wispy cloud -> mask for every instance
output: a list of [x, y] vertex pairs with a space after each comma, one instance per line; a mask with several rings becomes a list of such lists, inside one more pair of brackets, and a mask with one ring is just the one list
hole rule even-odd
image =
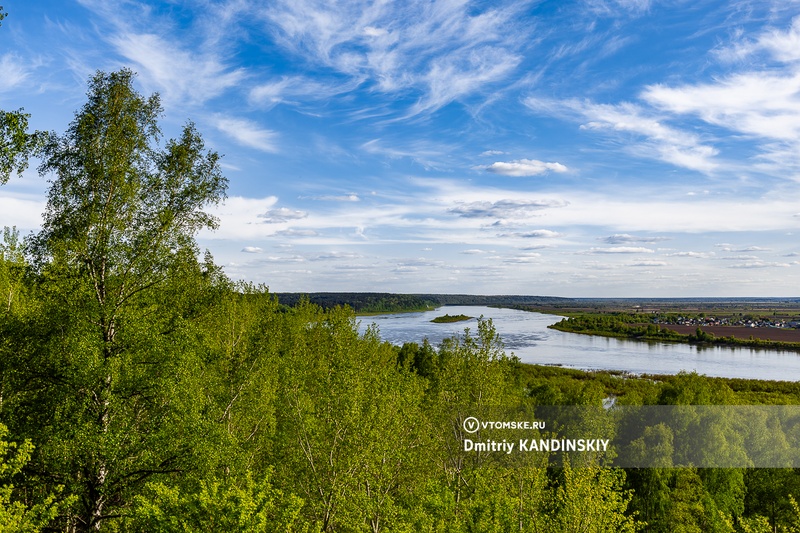
[[[81, 4], [99, 17], [105, 27], [97, 26], [98, 34], [138, 72], [142, 84], [150, 91], [158, 91], [166, 102], [174, 105], [185, 104], [199, 105], [240, 84], [246, 78], [244, 69], [234, 67], [224, 61], [219, 53], [223, 47], [219, 43], [217, 28], [224, 25], [224, 18], [217, 18], [216, 25], [203, 25], [204, 18], [200, 18], [200, 27], [188, 32], [169, 22], [167, 18], [156, 16], [150, 6], [134, 4], [116, 0], [79, 0]], [[227, 6], [232, 14], [241, 10], [233, 1]], [[191, 36], [191, 40], [175, 35], [180, 31], [182, 37]]]
[[632, 142], [627, 150], [634, 154], [660, 160], [676, 166], [707, 173], [714, 171], [718, 165], [714, 158], [719, 153], [718, 149], [703, 142], [697, 135], [665, 124], [666, 118], [633, 103], [611, 104], [599, 104], [588, 101], [575, 99], [557, 100], [546, 98], [529, 97], [525, 101], [525, 105], [535, 112], [568, 117], [581, 122], [580, 129], [587, 131], [592, 131], [619, 136], [628, 136], [622, 140]]
[[[739, 60], [731, 66], [734, 70], [709, 82], [676, 85], [656, 84], [648, 86], [642, 94], [644, 100], [661, 110], [680, 115], [692, 115], [711, 125], [724, 128], [733, 134], [753, 139], [760, 143], [755, 162], [764, 162], [761, 168], [776, 175], [797, 178], [800, 166], [800, 93], [800, 17], [796, 17], [788, 30], [771, 29], [762, 33], [752, 40], [743, 38], [732, 46], [718, 50], [717, 54], [722, 60]], [[739, 62], [759, 54], [766, 56], [767, 66], [762, 63], [751, 66], [748, 62], [743, 65]]]
[[785, 30], [777, 28], [769, 28], [752, 38], [739, 33], [739, 38], [732, 44], [718, 48], [715, 52], [718, 57], [724, 61], [742, 61], [758, 53], [764, 53], [776, 60], [786, 63], [800, 62], [800, 17], [794, 17], [790, 27]]
[[597, 14], [604, 15], [627, 14], [631, 14], [635, 15], [640, 14], [648, 10], [651, 4], [651, 0], [588, 0], [586, 4], [588, 8]]
[[165, 99], [173, 103], [185, 103], [200, 104], [223, 93], [227, 89], [237, 86], [244, 79], [244, 71], [240, 69], [233, 69], [223, 63], [212, 54], [201, 54], [183, 49], [179, 44], [171, 42], [159, 35], [128, 31], [109, 36], [108, 40], [122, 56], [133, 62], [143, 82], [149, 89], [159, 91]]
[[420, 4], [356, 1], [280, 0], [261, 12], [274, 39], [305, 61], [331, 69], [352, 79], [367, 83], [373, 90], [385, 93], [415, 91], [419, 98], [407, 109], [408, 116], [433, 111], [453, 101], [480, 91], [489, 85], [506, 78], [522, 61], [518, 50], [523, 38], [533, 28], [517, 23], [517, 16], [525, 2], [505, 4], [478, 12], [464, 2], [448, 1]]
[[349, 92], [357, 88], [359, 81], [353, 81], [349, 83], [324, 83], [307, 76], [294, 75], [296, 76], [284, 76], [258, 84], [249, 90], [249, 102], [263, 109], [269, 109], [281, 103], [300, 105], [315, 101], [327, 100], [337, 95]]
[[266, 152], [277, 152], [278, 150], [276, 143], [277, 133], [273, 131], [259, 127], [257, 124], [248, 120], [229, 117], [218, 116], [214, 121], [215, 126], [226, 135], [242, 145]]
[[29, 66], [18, 55], [11, 53], [7, 53], [0, 56], [0, 92], [8, 91], [20, 85], [28, 79], [30, 75]]
[[348, 193], [350, 194], [336, 195], [327, 195], [305, 196], [301, 196], [300, 199], [306, 199], [318, 201], [345, 202], [358, 202], [362, 200], [359, 195], [355, 193]]

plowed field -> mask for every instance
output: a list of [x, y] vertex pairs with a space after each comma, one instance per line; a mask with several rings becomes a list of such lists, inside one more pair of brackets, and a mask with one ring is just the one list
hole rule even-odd
[[[727, 337], [732, 336], [738, 339], [749, 339], [751, 335], [755, 339], [769, 340], [787, 342], [800, 342], [800, 329], [757, 328], [752, 328], [740, 326], [701, 326], [701, 330], [707, 333], [711, 333], [717, 337]], [[667, 328], [682, 334], [694, 334], [697, 328], [697, 326], [667, 325], [661, 326]]]

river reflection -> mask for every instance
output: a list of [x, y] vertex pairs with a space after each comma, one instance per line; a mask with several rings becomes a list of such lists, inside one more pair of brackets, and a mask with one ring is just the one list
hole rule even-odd
[[525, 363], [556, 365], [582, 369], [620, 370], [638, 374], [674, 374], [683, 370], [696, 372], [710, 376], [793, 381], [800, 379], [800, 353], [746, 348], [711, 347], [699, 349], [695, 346], [683, 344], [633, 341], [561, 332], [546, 328], [562, 318], [557, 316], [509, 309], [500, 309], [478, 306], [448, 306], [434, 311], [359, 317], [361, 332], [374, 323], [379, 329], [381, 338], [399, 346], [405, 342], [421, 342], [426, 337], [435, 347], [446, 337], [463, 334], [464, 328], [477, 329], [477, 320], [445, 324], [430, 323], [431, 319], [446, 313], [452, 315], [462, 314], [475, 317], [491, 318], [506, 347], [506, 352], [513, 352]]

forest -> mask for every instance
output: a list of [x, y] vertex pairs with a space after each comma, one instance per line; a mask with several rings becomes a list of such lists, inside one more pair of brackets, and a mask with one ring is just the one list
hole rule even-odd
[[[162, 141], [158, 123], [162, 110], [158, 95], [144, 96], [135, 91], [132, 71], [98, 72], [89, 81], [86, 102], [63, 133], [29, 132], [23, 111], [2, 113], [0, 177], [4, 182], [23, 170], [31, 154], [40, 161], [39, 172], [51, 181], [41, 232], [26, 237], [5, 227], [0, 260], [0, 531], [212, 532], [326, 532], [685, 531], [723, 532], [800, 531], [800, 476], [794, 468], [702, 468], [693, 466], [622, 469], [601, 452], [555, 462], [545, 453], [499, 462], [494, 456], [464, 450], [464, 418], [487, 409], [534, 409], [540, 406], [601, 406], [611, 395], [626, 405], [797, 404], [800, 398], [797, 384], [717, 380], [691, 374], [644, 379], [526, 365], [506, 353], [490, 320], [437, 346], [385, 343], [374, 328], [360, 335], [354, 310], [346, 305], [325, 309], [301, 297], [288, 305], [263, 286], [231, 281], [194, 239], [200, 230], [218, 224], [206, 209], [224, 200], [227, 183], [219, 168], [220, 155], [208, 149], [191, 121], [177, 139]], [[769, 438], [797, 442], [797, 430], [769, 427]]]

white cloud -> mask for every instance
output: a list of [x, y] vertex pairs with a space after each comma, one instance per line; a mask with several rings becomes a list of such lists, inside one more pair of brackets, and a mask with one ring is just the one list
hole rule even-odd
[[278, 201], [277, 197], [273, 196], [262, 198], [249, 198], [238, 196], [229, 196], [224, 203], [209, 210], [213, 214], [220, 219], [220, 227], [215, 231], [203, 230], [200, 235], [204, 238], [217, 239], [232, 239], [237, 240], [245, 239], [262, 238], [271, 234], [272, 232], [259, 216], [273, 206]]
[[241, 251], [245, 253], [250, 253], [255, 254], [264, 252], [263, 251], [263, 249], [259, 247], [251, 246], [245, 246]]
[[539, 211], [549, 208], [565, 207], [567, 203], [560, 200], [515, 200], [506, 199], [493, 202], [483, 201], [465, 203], [448, 209], [449, 212], [456, 214], [462, 217], [472, 218], [479, 217], [490, 217], [504, 219], [526, 218], [537, 215]]
[[642, 97], [653, 105], [673, 113], [697, 115], [707, 123], [724, 127], [730, 130], [760, 138], [795, 142], [800, 134], [800, 73], [749, 72], [735, 75], [712, 83], [671, 87], [656, 85], [647, 87]]
[[318, 201], [348, 202], [358, 202], [362, 200], [357, 194], [353, 193], [341, 195], [329, 195], [307, 196], [301, 196], [300, 199], [308, 199]]
[[769, 29], [763, 32], [754, 39], [744, 39], [730, 46], [721, 48], [716, 51], [719, 58], [728, 61], [739, 61], [760, 52], [765, 52], [775, 60], [786, 63], [800, 62], [800, 17], [795, 17], [790, 27], [784, 31], [774, 28]]
[[412, 115], [432, 111], [462, 97], [479, 92], [486, 86], [506, 78], [520, 63], [521, 57], [517, 50], [531, 28], [516, 23], [520, 6], [513, 3], [476, 13], [474, 7], [462, 2], [436, 2], [421, 4], [357, 1], [278, 0], [262, 11], [274, 39], [283, 46], [312, 64], [322, 65], [359, 82], [367, 82], [377, 91], [388, 93], [415, 91], [420, 97], [407, 114]]
[[654, 250], [643, 247], [612, 247], [610, 248], [592, 248], [586, 253], [595, 254], [623, 254], [646, 253], [654, 253]]
[[616, 234], [600, 239], [609, 244], [643, 243], [652, 244], [669, 239], [665, 237], [647, 237], [635, 236], [628, 234]]
[[677, 252], [666, 254], [666, 256], [671, 257], [685, 257], [701, 259], [705, 259], [710, 258], [713, 254], [701, 252], [685, 251], [687, 252]]
[[46, 208], [46, 201], [43, 197], [27, 194], [10, 194], [7, 190], [10, 185], [4, 185], [4, 189], [0, 195], [0, 227], [7, 226], [11, 227], [16, 226], [21, 230], [33, 230], [37, 231], [41, 228], [42, 220], [42, 213], [44, 213]]
[[389, 146], [381, 139], [373, 139], [362, 144], [360, 148], [370, 154], [393, 158], [408, 158], [428, 169], [437, 168], [440, 166], [439, 160], [444, 156], [453, 152], [455, 147], [433, 142], [429, 140], [417, 140], [401, 143], [404, 145], [395, 142], [393, 146]]
[[733, 261], [733, 260], [738, 261], [749, 261], [760, 260], [759, 256], [745, 255], [736, 255], [734, 256], [726, 256], [717, 258], [720, 260]]
[[669, 265], [667, 262], [661, 261], [639, 260], [641, 261], [635, 261], [627, 265], [633, 267], [661, 267]]
[[357, 259], [362, 257], [360, 254], [349, 252], [331, 251], [333, 252], [322, 253], [310, 258], [311, 261], [340, 260], [343, 259]]
[[16, 54], [7, 53], [0, 56], [0, 92], [8, 91], [24, 83], [30, 77], [29, 66], [19, 58]]
[[529, 253], [519, 254], [515, 256], [504, 259], [503, 262], [506, 263], [521, 264], [538, 263], [541, 256], [540, 253], [531, 252]]
[[637, 15], [647, 11], [651, 5], [651, 0], [587, 0], [586, 4], [589, 9], [595, 13], [605, 15], [632, 14]]
[[749, 246], [738, 247], [728, 244], [719, 244], [715, 246], [721, 248], [721, 251], [726, 252], [765, 252], [772, 251], [768, 248], [753, 245]]
[[256, 124], [247, 120], [228, 117], [217, 117], [214, 123], [218, 129], [242, 145], [266, 152], [277, 152], [278, 150], [275, 143], [276, 133], [270, 130], [261, 128]]
[[526, 232], [517, 232], [501, 234], [498, 234], [499, 237], [530, 238], [554, 238], [560, 236], [560, 234], [554, 231], [544, 229], [535, 230]]
[[301, 102], [325, 100], [335, 96], [355, 89], [358, 85], [357, 81], [346, 83], [323, 83], [315, 79], [304, 76], [284, 76], [278, 79], [259, 84], [249, 90], [249, 101], [253, 104], [263, 108], [269, 109], [281, 103], [296, 104]]
[[159, 35], [146, 33], [137, 33], [120, 29], [120, 32], [111, 33], [107, 38], [119, 53], [135, 64], [141, 80], [149, 89], [158, 91], [164, 99], [174, 103], [187, 103], [200, 104], [223, 93], [227, 89], [237, 86], [244, 78], [244, 71], [240, 69], [230, 69], [211, 53], [189, 51]]
[[308, 216], [307, 212], [297, 210], [293, 210], [283, 207], [275, 209], [270, 209], [259, 215], [263, 222], [269, 224], [284, 223], [293, 220], [297, 220], [305, 218]]
[[638, 141], [627, 139], [630, 144], [629, 151], [635, 155], [657, 159], [681, 167], [709, 174], [716, 169], [718, 165], [714, 158], [718, 153], [717, 149], [702, 142], [696, 134], [683, 131], [665, 124], [666, 117], [661, 117], [636, 104], [624, 103], [616, 105], [595, 103], [573, 99], [557, 100], [530, 97], [524, 101], [525, 105], [533, 111], [562, 117], [565, 115], [579, 121], [586, 121], [579, 127], [586, 131], [597, 131], [617, 135], [632, 135], [643, 139]]
[[278, 236], [289, 237], [310, 237], [317, 236], [320, 234], [318, 232], [313, 230], [307, 229], [293, 229], [289, 228], [291, 229], [282, 230], [275, 233], [274, 235]]
[[566, 172], [568, 170], [566, 166], [560, 163], [554, 162], [545, 162], [537, 160], [522, 159], [520, 160], [505, 162], [496, 162], [486, 167], [487, 171], [494, 173], [508, 176], [519, 177], [532, 176], [544, 174], [550, 171], [560, 173]]
[[758, 169], [781, 177], [797, 178], [800, 167], [800, 58], [800, 17], [796, 17], [788, 30], [770, 29], [757, 36], [755, 40], [744, 40], [718, 52], [718, 57], [727, 60], [743, 60], [763, 51], [774, 63], [765, 65], [763, 60], [709, 82], [674, 86], [659, 84], [648, 86], [641, 95], [644, 100], [661, 110], [680, 115], [696, 116], [707, 124], [724, 128], [734, 135], [755, 140], [759, 144], [754, 159]]
[[730, 266], [730, 268], [741, 269], [747, 269], [770, 268], [786, 268], [791, 266], [791, 264], [787, 263], [768, 262], [760, 261], [753, 261], [751, 262], [747, 262]]

